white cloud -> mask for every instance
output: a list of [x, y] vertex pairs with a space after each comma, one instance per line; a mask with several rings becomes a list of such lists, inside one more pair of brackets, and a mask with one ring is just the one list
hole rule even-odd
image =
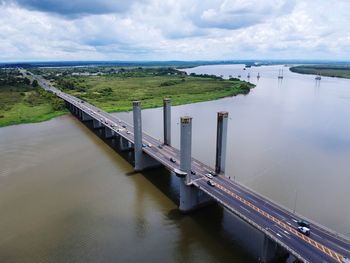
[[[54, 9], [47, 10], [42, 7], [28, 7], [28, 3], [20, 5], [11, 3], [7, 0], [0, 8], [0, 61], [15, 60], [129, 60], [154, 60], [231, 59], [272, 58], [350, 59], [350, 34], [346, 26], [350, 19], [346, 12], [350, 9], [350, 2], [343, 0], [298, 1], [276, 0], [225, 0], [215, 1], [205, 0], [201, 1], [193, 0], [153, 0], [133, 1], [129, 6], [114, 6], [119, 2], [104, 0], [99, 3], [100, 11], [96, 12], [79, 11], [79, 0], [74, 6], [74, 10], [67, 11], [67, 16], [61, 9], [56, 11], [61, 15], [53, 15]], [[94, 8], [94, 4], [100, 2], [91, 0], [89, 10]], [[24, 1], [33, 3], [38, 1]], [[107, 6], [107, 10], [102, 9]]]

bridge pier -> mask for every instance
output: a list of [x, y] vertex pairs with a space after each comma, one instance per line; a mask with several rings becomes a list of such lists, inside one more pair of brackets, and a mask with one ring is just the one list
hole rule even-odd
[[259, 259], [259, 262], [263, 263], [278, 262], [285, 262], [289, 255], [289, 253], [279, 245], [268, 237], [269, 236], [264, 235], [262, 246]]
[[164, 129], [164, 144], [169, 145], [170, 147], [171, 143], [171, 99], [167, 98], [166, 97], [163, 101], [163, 123]]
[[101, 122], [95, 119], [93, 119], [93, 127], [94, 129], [98, 129], [103, 128], [103, 126]]
[[216, 151], [216, 160], [215, 171], [217, 174], [224, 173], [225, 171], [226, 150], [227, 140], [227, 136], [228, 116], [228, 112], [218, 112], [217, 117], [217, 130]]
[[119, 136], [119, 147], [120, 151], [125, 152], [133, 150], [132, 144], [127, 140], [121, 136]]
[[90, 115], [84, 112], [82, 112], [82, 121], [92, 121], [93, 119]]
[[187, 213], [207, 204], [213, 200], [210, 197], [192, 185], [191, 170], [191, 164], [192, 124], [192, 118], [187, 116], [185, 117], [181, 117], [181, 127], [180, 150], [180, 170], [187, 173], [186, 177], [180, 180], [180, 204], [179, 208], [182, 213]]
[[149, 156], [143, 153], [142, 146], [143, 142], [142, 135], [142, 126], [141, 109], [141, 105], [140, 101], [134, 101], [133, 104], [133, 109], [134, 143], [134, 167], [135, 171], [140, 171], [153, 167], [160, 166], [161, 164]]
[[108, 127], [105, 127], [105, 137], [106, 139], [113, 138], [115, 135], [114, 131]]

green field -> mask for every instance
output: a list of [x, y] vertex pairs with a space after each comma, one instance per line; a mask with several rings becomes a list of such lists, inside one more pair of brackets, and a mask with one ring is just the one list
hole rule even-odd
[[51, 94], [43, 90], [39, 87], [34, 87], [26, 80], [15, 70], [0, 70], [0, 127], [23, 123], [28, 123], [44, 121], [68, 112], [64, 109], [62, 101], [57, 99]]
[[[165, 97], [172, 99], [172, 104], [177, 105], [212, 100], [240, 94], [247, 94], [254, 85], [237, 79], [226, 80], [216, 76], [187, 74], [171, 68], [131, 68], [127, 69], [117, 68], [112, 70], [108, 68], [98, 69], [93, 68], [86, 72], [79, 69], [79, 73], [88, 74], [83, 76], [77, 76], [76, 68], [54, 69], [35, 69], [31, 71], [37, 74], [41, 74], [62, 90], [87, 101], [108, 112], [125, 111], [131, 110], [133, 100], [141, 100], [143, 108], [151, 108], [161, 106]], [[1, 69], [0, 74], [0, 127], [23, 123], [40, 122], [67, 113], [62, 100], [38, 87], [25, 78], [17, 70]]]
[[109, 112], [124, 111], [130, 110], [134, 100], [141, 100], [143, 108], [151, 108], [161, 106], [165, 97], [172, 99], [172, 105], [178, 105], [218, 99], [229, 96], [234, 96], [240, 94], [248, 94], [250, 90], [255, 85], [235, 79], [227, 80], [215, 76], [183, 75], [179, 71], [161, 72], [157, 69], [149, 70], [139, 69], [135, 69], [130, 72], [123, 72], [123, 74], [115, 74], [99, 76], [68, 76], [54, 80], [57, 86], [67, 92], [91, 103]]
[[335, 77], [346, 78], [350, 78], [350, 66], [342, 65], [304, 65], [302, 66], [298, 66], [292, 67], [289, 69], [293, 72], [305, 74], [312, 74], [316, 75], [320, 74], [322, 76]]

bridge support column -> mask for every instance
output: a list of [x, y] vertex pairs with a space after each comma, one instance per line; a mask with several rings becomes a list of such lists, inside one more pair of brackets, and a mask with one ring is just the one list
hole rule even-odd
[[228, 112], [218, 112], [217, 117], [217, 130], [216, 151], [216, 160], [215, 171], [217, 174], [226, 172], [225, 171], [226, 150], [227, 140], [227, 136], [228, 116]]
[[99, 121], [95, 119], [93, 119], [93, 128], [98, 129], [103, 127], [103, 126], [100, 121]]
[[259, 258], [259, 262], [263, 263], [274, 262], [284, 262], [288, 258], [289, 254], [285, 249], [280, 246], [275, 242], [265, 235], [262, 244], [261, 255]]
[[105, 138], [108, 139], [114, 137], [114, 135], [115, 135], [113, 130], [108, 127], [105, 127]]
[[92, 121], [93, 119], [91, 116], [84, 112], [82, 112], [82, 121]]
[[147, 168], [155, 167], [156, 166], [160, 166], [160, 163], [143, 153], [142, 146], [143, 142], [142, 137], [142, 126], [141, 109], [141, 105], [140, 101], [134, 101], [133, 104], [133, 113], [134, 135], [134, 167], [135, 171], [141, 171]]
[[191, 176], [191, 155], [192, 133], [192, 117], [185, 117], [181, 117], [181, 127], [180, 150], [180, 170], [186, 172], [187, 174], [185, 178], [181, 179], [180, 186], [180, 204], [179, 208], [181, 212], [186, 213], [196, 209], [201, 206], [203, 206], [213, 200], [203, 192], [191, 185], [192, 181]]
[[171, 145], [171, 99], [167, 98], [165, 98], [163, 102], [163, 112], [164, 138], [164, 144], [169, 145]]
[[126, 139], [121, 136], [119, 136], [119, 147], [120, 151], [125, 152], [133, 150], [133, 147], [132, 146], [127, 139]]

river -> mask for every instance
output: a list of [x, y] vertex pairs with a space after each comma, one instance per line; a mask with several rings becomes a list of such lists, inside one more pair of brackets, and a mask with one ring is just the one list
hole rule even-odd
[[[253, 258], [241, 248], [234, 235], [236, 229], [228, 214], [219, 207], [210, 207], [187, 216], [178, 214], [175, 197], [177, 193], [176, 180], [162, 170], [143, 174], [133, 174], [131, 165], [91, 131], [69, 114], [43, 123], [12, 126], [0, 128], [0, 262], [159, 262], [254, 262]], [[242, 65], [216, 65], [186, 69], [187, 72], [204, 73], [246, 78], [249, 71], [251, 76], [250, 81], [257, 86], [247, 95], [200, 103], [172, 107], [172, 140], [174, 146], [179, 147], [179, 117], [185, 115], [193, 116], [193, 156], [214, 166], [216, 126], [216, 112], [224, 110], [229, 112], [227, 159], [226, 172], [232, 178], [290, 209], [342, 234], [350, 236], [349, 180], [350, 162], [350, 124], [346, 121], [350, 113], [350, 80], [324, 77], [317, 83], [312, 75], [302, 75], [290, 72], [286, 67], [278, 66], [253, 67], [244, 71]], [[144, 130], [158, 139], [162, 137], [162, 109], [150, 109], [142, 112]], [[131, 122], [131, 113], [117, 113], [122, 118]], [[281, 81], [277, 79], [278, 72], [282, 67], [285, 75]], [[256, 78], [258, 71], [262, 78]]]

